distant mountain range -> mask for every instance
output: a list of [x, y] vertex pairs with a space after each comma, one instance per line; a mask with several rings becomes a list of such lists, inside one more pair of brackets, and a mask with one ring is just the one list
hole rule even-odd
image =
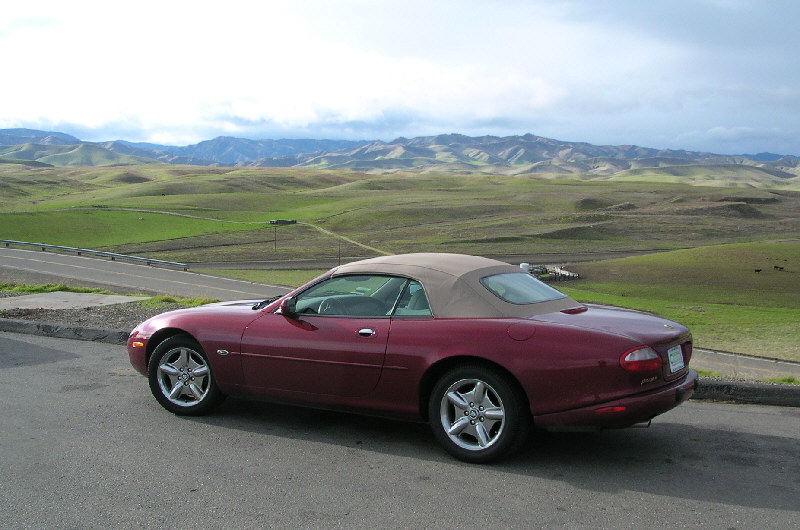
[[686, 166], [712, 166], [745, 168], [775, 179], [792, 179], [800, 176], [800, 161], [797, 157], [765, 153], [733, 156], [691, 151], [648, 148], [630, 145], [616, 146], [599, 146], [581, 142], [567, 142], [531, 135], [501, 137], [491, 136], [472, 137], [456, 134], [411, 138], [399, 138], [390, 142], [303, 139], [253, 140], [230, 137], [221, 137], [182, 147], [122, 141], [85, 142], [64, 133], [24, 129], [0, 129], [0, 163], [17, 163], [42, 166], [83, 166], [162, 163], [200, 165], [268, 167], [288, 167], [292, 166], [386, 173], [401, 171], [426, 172], [430, 171], [454, 173], [487, 172], [506, 174], [576, 174], [609, 175], [647, 171], [665, 174], [686, 173]]
[[[269, 166], [276, 159], [279, 166], [294, 165], [304, 156], [326, 152], [352, 149], [369, 143], [365, 141], [293, 139], [273, 140], [253, 140], [229, 137], [221, 137], [187, 146], [172, 146], [147, 143], [137, 143], [121, 140], [102, 142], [84, 142], [72, 136], [63, 133], [26, 129], [0, 129], [0, 160], [33, 161], [56, 166], [71, 165], [100, 165], [142, 163], [159, 163], [202, 165], [240, 166], [255, 165]], [[88, 152], [97, 158], [96, 163], [86, 158]], [[76, 155], [73, 161], [68, 158], [70, 153]]]

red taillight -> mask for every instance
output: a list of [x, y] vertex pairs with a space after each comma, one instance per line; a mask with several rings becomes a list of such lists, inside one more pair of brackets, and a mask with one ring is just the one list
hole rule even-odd
[[662, 365], [662, 361], [659, 355], [652, 348], [645, 346], [641, 346], [628, 351], [623, 354], [620, 359], [620, 365], [624, 370], [637, 373], [658, 371]]
[[595, 410], [596, 413], [617, 413], [624, 412], [626, 411], [626, 407], [622, 406], [609, 406], [611, 407], [606, 407], [600, 408]]

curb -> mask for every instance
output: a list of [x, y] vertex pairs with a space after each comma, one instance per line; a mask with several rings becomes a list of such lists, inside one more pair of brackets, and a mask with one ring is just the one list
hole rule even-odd
[[745, 404], [753, 404], [794, 407], [800, 407], [800, 385], [776, 384], [753, 381], [730, 381], [714, 378], [700, 378], [698, 387], [691, 398], [697, 400], [715, 401]]
[[122, 345], [126, 343], [130, 332], [122, 330], [111, 330], [54, 324], [15, 319], [0, 319], [0, 331], [37, 335], [59, 338], [64, 338]]
[[[793, 407], [800, 407], [800, 386], [796, 385], [764, 383], [753, 381], [727, 380], [716, 378], [699, 377], [698, 386], [691, 397], [692, 400]], [[110, 330], [53, 324], [25, 320], [0, 318], [0, 332], [10, 332], [98, 342], [119, 345], [125, 345], [130, 332], [123, 330]]]

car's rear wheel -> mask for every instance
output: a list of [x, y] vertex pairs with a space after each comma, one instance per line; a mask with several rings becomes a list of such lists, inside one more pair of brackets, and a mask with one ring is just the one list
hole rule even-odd
[[511, 379], [504, 373], [488, 365], [473, 364], [453, 369], [444, 374], [434, 386], [429, 403], [429, 421], [435, 437], [449, 453], [459, 459], [474, 463], [484, 463], [501, 457], [520, 447], [527, 438], [530, 422], [525, 398]]
[[189, 336], [177, 335], [164, 340], [155, 349], [148, 363], [148, 374], [150, 388], [157, 401], [167, 410], [180, 415], [197, 415], [205, 413], [218, 404], [224, 397], [217, 386], [207, 357], [201, 346]]

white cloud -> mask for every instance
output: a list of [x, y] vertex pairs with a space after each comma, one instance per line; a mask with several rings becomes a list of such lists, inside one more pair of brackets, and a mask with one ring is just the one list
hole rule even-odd
[[[656, 2], [648, 3], [572, 1], [423, 1], [311, 0], [246, 2], [233, 0], [224, 3], [147, 0], [111, 9], [106, 2], [78, 0], [70, 3], [47, 1], [4, 6], [0, 37], [5, 72], [13, 72], [0, 87], [0, 127], [35, 126], [78, 129], [85, 135], [125, 134], [127, 139], [189, 144], [218, 134], [381, 137], [449, 132], [561, 135], [568, 139], [709, 150], [715, 135], [695, 133], [716, 129], [753, 131], [753, 145], [765, 142], [755, 131], [784, 131], [781, 141], [798, 128], [800, 73], [796, 72], [797, 32], [786, 30], [799, 8], [792, 3], [727, 0]], [[727, 146], [748, 150], [747, 133]], [[791, 148], [800, 154], [800, 139]], [[690, 140], [704, 145], [682, 145]]]

